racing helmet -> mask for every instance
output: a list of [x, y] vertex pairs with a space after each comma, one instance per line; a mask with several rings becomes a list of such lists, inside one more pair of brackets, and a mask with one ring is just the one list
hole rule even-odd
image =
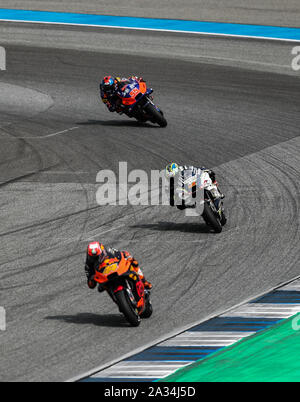
[[104, 245], [99, 243], [100, 242], [93, 242], [94, 243], [90, 243], [88, 246], [87, 252], [88, 256], [96, 259], [97, 257], [99, 260], [99, 261], [103, 260], [105, 256], [105, 249]]
[[100, 85], [101, 90], [109, 97], [109, 96], [113, 95], [113, 94], [115, 90], [116, 79], [114, 77], [110, 76], [105, 76], [102, 81]]
[[179, 165], [177, 163], [173, 162], [169, 164], [168, 164], [165, 169], [165, 174], [167, 178], [170, 178], [175, 176], [179, 171]]

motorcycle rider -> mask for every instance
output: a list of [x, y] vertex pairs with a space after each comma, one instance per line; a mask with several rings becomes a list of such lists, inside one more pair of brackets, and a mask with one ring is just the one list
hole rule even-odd
[[118, 90], [120, 90], [124, 85], [128, 84], [131, 80], [135, 80], [141, 82], [145, 82], [142, 77], [132, 76], [128, 78], [113, 77], [109, 75], [104, 77], [100, 84], [100, 95], [102, 102], [106, 105], [110, 112], [116, 112], [122, 115], [123, 111], [121, 104], [121, 99], [118, 95]]
[[[85, 267], [85, 271], [87, 278], [87, 283], [89, 288], [94, 289], [98, 283], [94, 280], [95, 270], [107, 259], [116, 258], [121, 261], [122, 255], [128, 260], [132, 260], [131, 265], [134, 269], [137, 274], [142, 281], [146, 289], [152, 289], [152, 284], [146, 280], [142, 272], [136, 259], [130, 255], [130, 253], [126, 251], [120, 251], [110, 247], [106, 247], [102, 244], [98, 242], [93, 242], [88, 245], [87, 252]], [[100, 284], [98, 290], [102, 291]]]
[[[204, 174], [206, 174], [205, 181], [206, 179], [206, 184], [214, 198], [214, 202], [217, 209], [219, 209], [221, 199], [225, 198], [224, 194], [222, 194], [219, 190], [214, 171], [210, 169], [206, 169], [205, 167], [198, 167], [183, 165], [179, 166], [176, 162], [172, 162], [166, 166], [165, 171], [166, 176], [169, 180], [179, 174], [184, 175], [184, 172], [187, 171], [192, 172], [192, 175], [198, 178]], [[185, 207], [181, 205], [177, 205], [177, 209], [184, 209]]]

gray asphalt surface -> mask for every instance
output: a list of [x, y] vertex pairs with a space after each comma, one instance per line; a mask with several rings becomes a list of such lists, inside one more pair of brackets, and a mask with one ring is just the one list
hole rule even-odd
[[298, 0], [285, 0], [284, 2], [276, 0], [196, 0], [152, 0], [151, 2], [144, 0], [129, 0], [125, 1], [115, 0], [88, 0], [84, 1], [72, 0], [0, 0], [0, 8], [22, 9], [63, 12], [74, 12], [96, 14], [128, 16], [140, 17], [181, 19], [211, 21], [235, 23], [287, 26], [299, 27], [300, 15], [300, 5]]
[[78, 50], [82, 52], [88, 51], [125, 55], [150, 57], [154, 63], [156, 59], [166, 58], [176, 60], [190, 61], [194, 63], [209, 64], [242, 68], [249, 70], [288, 74], [294, 77], [299, 77], [299, 72], [295, 72], [291, 67], [292, 59], [296, 56], [292, 56], [292, 49], [300, 43], [263, 40], [252, 40], [224, 38], [191, 34], [164, 33], [148, 31], [136, 31], [120, 29], [85, 28], [30, 24], [0, 23], [0, 45], [4, 46], [15, 45], [37, 47], [74, 50]]
[[[30, 380], [66, 380], [80, 373], [106, 363], [187, 325], [230, 307], [299, 274], [299, 107], [299, 75], [279, 74], [205, 62], [146, 55], [135, 56], [103, 51], [87, 51], [7, 45], [8, 65], [6, 72], [1, 72], [0, 90], [0, 162], [1, 223], [0, 236], [0, 304], [7, 309], [7, 331], [0, 333], [1, 352], [0, 377], [1, 381]], [[169, 160], [215, 167], [222, 189], [225, 193], [229, 224], [220, 236], [209, 232], [204, 224], [168, 207], [137, 206], [99, 207], [96, 203], [96, 174], [101, 169], [111, 169], [118, 172], [118, 161], [127, 161], [129, 170], [142, 168], [147, 170], [162, 168]], [[85, 248], [89, 239], [98, 239], [108, 244], [132, 251], [154, 286], [153, 295], [154, 315], [138, 328], [130, 328], [107, 296], [87, 289], [83, 269]], [[98, 100], [98, 83], [101, 76], [109, 72], [123, 74], [141, 73], [153, 87], [156, 102], [164, 111], [169, 123], [165, 129], [148, 125], [140, 126], [133, 121], [107, 112]]]

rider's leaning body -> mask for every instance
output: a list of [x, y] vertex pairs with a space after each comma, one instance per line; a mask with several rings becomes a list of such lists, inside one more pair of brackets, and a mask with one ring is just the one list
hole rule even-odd
[[120, 97], [119, 97], [118, 93], [124, 85], [128, 84], [131, 82], [136, 81], [141, 82], [145, 82], [142, 77], [132, 76], [128, 78], [123, 78], [117, 77], [107, 76], [103, 78], [100, 84], [100, 97], [102, 101], [107, 107], [110, 112], [116, 112], [122, 115], [123, 111], [121, 106], [122, 102]]
[[127, 260], [131, 261], [131, 265], [137, 274], [144, 284], [146, 289], [152, 289], [152, 284], [146, 280], [142, 271], [139, 266], [137, 260], [127, 251], [120, 251], [116, 249], [110, 247], [106, 247], [98, 242], [93, 242], [88, 245], [86, 256], [85, 271], [87, 278], [87, 283], [89, 288], [93, 289], [97, 286], [97, 282], [94, 280], [94, 276], [97, 269], [113, 263], [121, 261], [122, 257]]
[[216, 180], [216, 176], [214, 171], [210, 169], [203, 167], [199, 167], [184, 165], [178, 165], [175, 161], [166, 166], [165, 172], [168, 180], [177, 175], [184, 175], [185, 171], [191, 173], [196, 179], [201, 177], [201, 181], [205, 183], [205, 187], [209, 190], [214, 198], [214, 201], [217, 208], [219, 207], [220, 201], [226, 196], [219, 191], [218, 184]]

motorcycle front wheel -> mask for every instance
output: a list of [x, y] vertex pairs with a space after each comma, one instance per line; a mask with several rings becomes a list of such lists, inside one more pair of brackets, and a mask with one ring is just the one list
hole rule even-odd
[[126, 290], [122, 290], [116, 293], [115, 292], [115, 296], [120, 312], [122, 312], [126, 319], [132, 326], [136, 327], [140, 325], [141, 319], [136, 308], [133, 306], [126, 292]]
[[167, 125], [167, 121], [164, 117], [162, 113], [157, 110], [153, 104], [149, 103], [150, 104], [146, 105], [144, 109], [146, 113], [150, 116], [152, 122], [159, 124], [160, 127], [166, 127]]

